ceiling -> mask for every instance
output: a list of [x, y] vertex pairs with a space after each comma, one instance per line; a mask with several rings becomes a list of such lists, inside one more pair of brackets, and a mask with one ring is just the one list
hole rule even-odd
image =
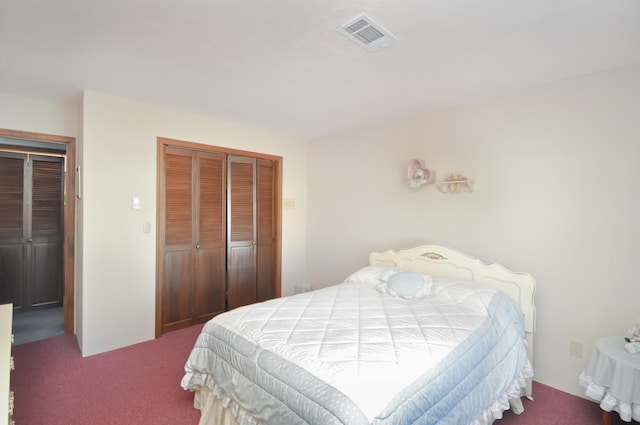
[[[379, 122], [497, 96], [570, 77], [640, 62], [640, 0], [271, 0], [0, 0], [0, 92], [60, 102], [77, 102], [85, 89], [249, 124], [300, 137], [313, 138]], [[335, 29], [363, 12], [399, 39], [398, 43], [371, 53], [340, 35]]]

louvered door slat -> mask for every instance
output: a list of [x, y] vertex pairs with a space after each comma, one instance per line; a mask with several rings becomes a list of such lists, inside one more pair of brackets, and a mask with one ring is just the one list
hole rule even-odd
[[219, 246], [223, 246], [225, 242], [225, 226], [226, 224], [224, 210], [222, 207], [224, 204], [224, 177], [225, 159], [224, 155], [208, 154], [200, 154], [199, 159], [198, 179], [199, 189], [199, 212], [198, 241], [201, 246], [205, 244]]
[[193, 156], [189, 153], [188, 155], [167, 153], [166, 158], [166, 167], [165, 210], [165, 245], [190, 245], [193, 241], [193, 219], [192, 215], [193, 207]]
[[230, 171], [230, 176], [232, 188], [230, 195], [230, 216], [231, 220], [230, 233], [230, 239], [232, 242], [247, 241], [253, 241], [254, 237], [254, 163], [233, 162]]
[[24, 167], [25, 159], [12, 157], [0, 156], [0, 241], [6, 243], [10, 241], [19, 242], [23, 237], [24, 216], [23, 212], [24, 206]]
[[63, 173], [63, 165], [60, 159], [43, 160], [35, 159], [32, 162], [32, 221], [31, 236], [34, 241], [45, 238], [51, 242], [56, 241], [61, 239], [62, 231], [62, 209], [63, 195], [62, 191]]

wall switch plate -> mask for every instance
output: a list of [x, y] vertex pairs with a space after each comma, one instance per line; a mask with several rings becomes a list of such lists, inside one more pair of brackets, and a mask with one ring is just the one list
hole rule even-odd
[[140, 197], [136, 196], [135, 196], [133, 197], [132, 198], [132, 209], [137, 210], [137, 209], [141, 209], [141, 201]]
[[287, 210], [294, 210], [296, 206], [296, 200], [292, 198], [287, 198], [283, 199], [283, 208]]
[[143, 224], [143, 233], [151, 233], [151, 222], [149, 221], [144, 221]]
[[570, 341], [569, 348], [569, 353], [570, 355], [578, 358], [582, 358], [582, 343], [574, 341]]

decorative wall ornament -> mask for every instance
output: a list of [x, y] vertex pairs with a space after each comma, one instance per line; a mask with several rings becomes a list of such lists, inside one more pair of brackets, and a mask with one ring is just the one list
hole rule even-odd
[[426, 184], [431, 184], [435, 183], [442, 193], [473, 192], [475, 182], [463, 175], [458, 173], [450, 173], [445, 179], [436, 181], [436, 172], [426, 167], [423, 161], [418, 159], [413, 159], [409, 161], [407, 172], [407, 177], [408, 183], [411, 188], [418, 188]]
[[475, 182], [460, 174], [453, 173], [443, 180], [437, 182], [437, 185], [442, 193], [473, 192]]
[[431, 184], [436, 182], [436, 175], [435, 171], [429, 169], [425, 166], [423, 161], [418, 159], [414, 159], [409, 162], [407, 171], [407, 175], [408, 183], [411, 188], [418, 188], [425, 184]]

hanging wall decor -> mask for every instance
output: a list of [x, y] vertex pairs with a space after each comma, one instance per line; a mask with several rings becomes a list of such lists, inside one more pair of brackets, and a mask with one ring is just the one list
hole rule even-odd
[[429, 169], [425, 166], [423, 161], [418, 159], [414, 159], [409, 162], [407, 170], [407, 177], [408, 183], [411, 188], [418, 188], [426, 184], [433, 184], [436, 180], [436, 175], [435, 171]]
[[441, 191], [441, 192], [446, 193], [473, 192], [475, 182], [460, 174], [456, 173], [452, 173], [446, 178], [437, 182], [437, 185]]

